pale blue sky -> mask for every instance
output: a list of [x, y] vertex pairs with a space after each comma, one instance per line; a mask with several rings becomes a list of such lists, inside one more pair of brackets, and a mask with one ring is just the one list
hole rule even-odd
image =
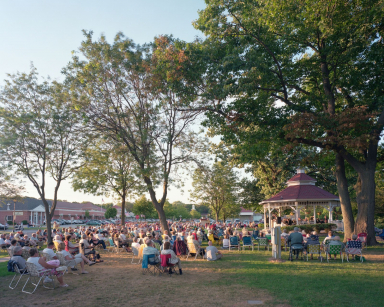
[[[32, 61], [41, 76], [49, 76], [54, 79], [62, 79], [60, 71], [71, 60], [71, 51], [78, 49], [83, 38], [81, 29], [93, 30], [95, 37], [99, 37], [101, 33], [105, 34], [108, 40], [111, 41], [119, 30], [139, 44], [150, 42], [156, 36], [163, 34], [169, 34], [186, 41], [191, 41], [197, 36], [203, 37], [201, 33], [194, 29], [191, 23], [198, 17], [197, 10], [205, 8], [204, 0], [124, 0], [110, 0], [106, 1], [96, 0], [68, 0], [64, 1], [46, 0], [2, 0], [0, 4], [0, 86], [6, 77], [6, 73], [28, 72]], [[102, 198], [73, 192], [68, 182], [64, 182], [59, 191], [59, 198], [71, 201], [82, 201], [87, 200], [100, 203]], [[189, 193], [182, 194], [174, 188], [168, 193], [171, 201], [179, 200], [187, 202]], [[32, 185], [25, 181], [28, 196], [38, 197], [37, 193]], [[48, 186], [49, 191], [53, 191], [53, 184], [49, 181]], [[186, 192], [191, 185], [187, 181]], [[48, 192], [48, 197], [53, 197], [53, 193]]]

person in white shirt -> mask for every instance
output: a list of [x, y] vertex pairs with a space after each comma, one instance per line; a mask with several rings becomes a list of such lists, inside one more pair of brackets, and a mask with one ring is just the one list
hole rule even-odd
[[[161, 252], [162, 255], [165, 255], [170, 254], [171, 256], [170, 260], [169, 258], [169, 263], [172, 264], [178, 264], [179, 274], [182, 275], [181, 261], [180, 260], [176, 255], [173, 250], [170, 249], [170, 242], [166, 242], [165, 241], [163, 250]], [[172, 270], [169, 270], [169, 274], [172, 274]]]
[[92, 262], [89, 260], [84, 256], [81, 253], [77, 254], [73, 257], [70, 253], [65, 250], [65, 245], [64, 243], [60, 243], [58, 247], [58, 252], [60, 252], [64, 256], [67, 261], [73, 260], [77, 263], [75, 264], [80, 264], [81, 268], [81, 273], [84, 274], [88, 274], [88, 272], [84, 270], [84, 263], [86, 263], [90, 266], [96, 263]]
[[[58, 259], [54, 251], [53, 250], [54, 244], [55, 243], [51, 242], [49, 244], [48, 242], [47, 248], [44, 249], [43, 252], [44, 253], [48, 254], [50, 258], [49, 260], [54, 259]], [[48, 259], [45, 260], [48, 261]]]
[[131, 246], [133, 247], [131, 248], [134, 248], [138, 250], [139, 250], [140, 246], [141, 246], [140, 243], [136, 242], [139, 240], [136, 238], [137, 237], [133, 238], [133, 242]]
[[212, 243], [210, 240], [208, 243], [209, 246], [206, 249], [206, 256], [208, 261], [214, 261], [222, 258], [222, 255], [220, 251], [218, 251], [216, 247], [212, 245]]

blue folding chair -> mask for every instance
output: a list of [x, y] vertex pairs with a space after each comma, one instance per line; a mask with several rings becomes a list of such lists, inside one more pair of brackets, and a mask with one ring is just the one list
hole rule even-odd
[[142, 273], [144, 274], [148, 273], [154, 275], [155, 277], [156, 273], [161, 273], [160, 265], [160, 261], [156, 261], [156, 255], [152, 254], [148, 255], [144, 255], [143, 253], [142, 268]]
[[249, 247], [253, 249], [251, 250], [254, 251], [254, 246], [252, 240], [253, 239], [249, 236], [244, 236], [243, 239], [243, 250], [245, 250], [245, 247]]
[[240, 252], [240, 245], [239, 240], [237, 236], [231, 236], [229, 239], [230, 243], [229, 241], [229, 250], [231, 250], [231, 247], [237, 247], [237, 248]]

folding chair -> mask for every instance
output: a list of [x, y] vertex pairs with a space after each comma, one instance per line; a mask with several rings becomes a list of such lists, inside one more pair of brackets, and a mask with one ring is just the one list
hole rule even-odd
[[320, 244], [308, 244], [307, 247], [307, 253], [306, 251], [307, 256], [307, 260], [308, 262], [308, 258], [309, 254], [318, 254], [321, 261], [322, 263], [321, 251]]
[[170, 254], [166, 254], [166, 255], [161, 254], [160, 256], [161, 260], [161, 264], [160, 268], [163, 274], [164, 273], [166, 272], [166, 268], [168, 268], [169, 275], [171, 276], [172, 273], [178, 274], [175, 268], [176, 266], [176, 264], [173, 264], [169, 263], [170, 258], [171, 260], [171, 256]]
[[358, 236], [358, 241], [359, 239], [362, 243], [362, 248], [366, 247], [367, 245], [367, 233], [359, 233]]
[[[64, 255], [60, 252], [60, 251], [56, 253], [56, 255], [59, 261], [61, 266], [66, 266], [67, 268], [67, 269], [65, 272], [69, 273], [68, 268], [69, 267], [72, 269], [72, 268], [76, 268], [77, 264], [75, 260], [74, 259], [70, 260], [66, 260]], [[71, 273], [75, 275], [79, 275], [78, 274], [74, 272], [71, 270]]]
[[363, 262], [362, 249], [362, 242], [358, 240], [354, 241], [348, 241], [346, 246], [345, 251], [347, 262], [349, 262], [349, 255], [359, 255], [360, 257], [360, 261]]
[[22, 258], [24, 258], [26, 260], [30, 257], [29, 250], [23, 249], [22, 252]]
[[113, 252], [114, 249], [116, 252], [116, 247], [112, 239], [113, 238], [108, 238], [109, 246], [107, 246], [107, 250], [111, 252]]
[[253, 239], [256, 240], [259, 236], [259, 230], [253, 230], [252, 235]]
[[[21, 270], [16, 262], [13, 266], [15, 274], [10, 283], [9, 286], [10, 289], [15, 289], [23, 276], [28, 274], [28, 272], [26, 268], [22, 270]], [[19, 277], [15, 285], [13, 287], [12, 284], [13, 282], [18, 275]]]
[[49, 261], [52, 260], [52, 256], [51, 258], [50, 254], [42, 252], [42, 256], [47, 260], [45, 261]]
[[[35, 292], [41, 281], [43, 279], [50, 276], [52, 277], [52, 287], [47, 287], [44, 282], [42, 284], [44, 288], [53, 290], [55, 286], [55, 284], [53, 276], [55, 276], [51, 273], [51, 269], [47, 269], [39, 271], [36, 266], [35, 264], [27, 262], [26, 264], [26, 268], [29, 274], [28, 273], [28, 278], [23, 287], [22, 292], [30, 294], [32, 294]], [[31, 278], [31, 282], [35, 287], [32, 292], [29, 292], [24, 290], [26, 287]]]
[[269, 243], [267, 238], [265, 237], [261, 237], [261, 238], [259, 237], [257, 241], [258, 243], [258, 251], [260, 250], [260, 246], [264, 247], [268, 247], [268, 252], [269, 250]]
[[237, 236], [231, 236], [229, 239], [229, 250], [231, 250], [231, 247], [237, 247], [237, 248], [240, 252], [240, 245], [239, 240]]
[[139, 260], [137, 264], [140, 263], [139, 253], [138, 249], [137, 249], [134, 247], [132, 247], [132, 259], [131, 263], [135, 263], [133, 262], [135, 257], [136, 256], [138, 260]]
[[188, 251], [187, 245], [186, 245], [184, 241], [175, 241], [173, 248], [173, 250], [177, 256], [182, 257], [182, 256], [187, 257]]
[[200, 254], [201, 250], [201, 248], [197, 249], [197, 248], [193, 242], [191, 242], [187, 244], [188, 248], [188, 252], [186, 260], [188, 260], [189, 255], [190, 256], [193, 257], [192, 253], [193, 254], [195, 254], [195, 256], [194, 260], [196, 260], [199, 255], [202, 257], [203, 258], [202, 254], [201, 256]]
[[339, 253], [343, 263], [343, 255], [342, 251], [343, 247], [342, 245], [336, 245], [330, 244], [328, 245], [327, 256], [327, 261], [329, 264], [329, 257], [330, 259], [331, 255], [336, 255]]
[[245, 249], [245, 247], [249, 247], [253, 249], [251, 250], [254, 251], [254, 246], [252, 240], [253, 239], [249, 236], [244, 236], [243, 239], [243, 252]]
[[160, 263], [158, 262], [156, 262], [156, 255], [152, 254], [150, 255], [143, 255], [142, 268], [142, 273], [144, 274], [148, 273], [154, 275], [155, 277], [156, 273], [161, 273], [161, 269], [159, 267]]
[[304, 246], [302, 245], [297, 244], [293, 245], [290, 244], [289, 247], [289, 260], [292, 261], [293, 261], [293, 255], [296, 254], [298, 259], [298, 256], [301, 251], [301, 260], [303, 260], [303, 256]]

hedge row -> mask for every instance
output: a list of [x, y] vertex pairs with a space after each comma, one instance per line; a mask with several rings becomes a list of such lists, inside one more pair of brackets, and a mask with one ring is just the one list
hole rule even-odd
[[335, 230], [337, 227], [337, 225], [332, 223], [325, 223], [321, 224], [312, 225], [308, 224], [303, 225], [299, 225], [285, 226], [281, 228], [287, 230], [287, 232], [293, 231], [295, 227], [297, 227], [302, 230], [303, 230], [307, 233], [311, 233], [313, 231], [317, 231], [317, 233], [320, 233], [321, 230], [325, 230], [327, 232], [331, 230]]

